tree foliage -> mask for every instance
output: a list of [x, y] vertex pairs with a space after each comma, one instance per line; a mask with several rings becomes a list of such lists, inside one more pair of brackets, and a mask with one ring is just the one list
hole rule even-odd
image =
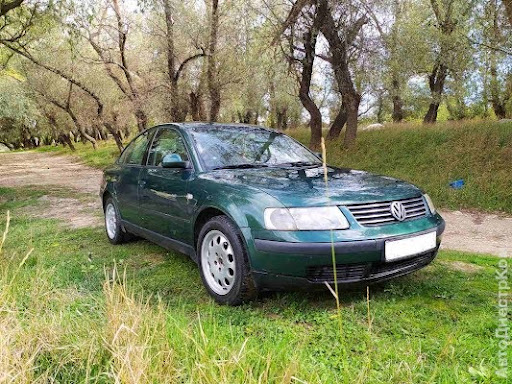
[[341, 136], [345, 146], [354, 145], [359, 122], [369, 119], [381, 122], [418, 119], [432, 124], [439, 118], [512, 118], [512, 3], [508, 0], [298, 0], [290, 2], [269, 2], [265, 0], [141, 0], [137, 2], [124, 0], [0, 0], [0, 86], [1, 90], [0, 137], [12, 146], [32, 146], [53, 141], [74, 146], [77, 140], [95, 145], [100, 140], [113, 137], [121, 150], [126, 137], [155, 123], [189, 120], [230, 121], [267, 125], [284, 131], [307, 123], [311, 128], [311, 148], [319, 148], [321, 136], [337, 141]]

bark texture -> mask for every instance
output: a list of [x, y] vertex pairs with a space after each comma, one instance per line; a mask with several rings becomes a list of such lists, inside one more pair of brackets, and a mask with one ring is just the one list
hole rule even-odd
[[315, 55], [315, 49], [319, 32], [318, 19], [316, 16], [311, 27], [304, 35], [303, 41], [304, 45], [304, 57], [301, 62], [302, 66], [300, 79], [299, 96], [301, 103], [308, 112], [310, 116], [310, 124], [311, 134], [309, 146], [312, 150], [319, 150], [321, 145], [322, 131], [322, 116], [318, 107], [310, 95], [310, 91]]
[[210, 101], [209, 120], [213, 122], [217, 121], [220, 109], [221, 101], [220, 88], [218, 80], [217, 71], [216, 53], [218, 38], [219, 14], [219, 4], [218, 0], [212, 0], [211, 3], [209, 44], [208, 49], [208, 55], [207, 78]]

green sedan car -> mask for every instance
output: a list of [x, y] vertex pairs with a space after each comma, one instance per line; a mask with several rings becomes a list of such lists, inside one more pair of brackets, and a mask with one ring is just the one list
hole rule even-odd
[[428, 265], [436, 257], [445, 223], [435, 209], [430, 198], [418, 188], [403, 181], [362, 171], [327, 166], [327, 183], [319, 156], [283, 133], [251, 125], [196, 123], [163, 124], [144, 131], [129, 144], [114, 165], [105, 170], [101, 193], [105, 215], [106, 233], [111, 244], [120, 244], [135, 235], [190, 256], [197, 263], [206, 290], [219, 303], [235, 305], [254, 298], [260, 290], [273, 290], [322, 287], [336, 279], [339, 284], [367, 284], [407, 274]]

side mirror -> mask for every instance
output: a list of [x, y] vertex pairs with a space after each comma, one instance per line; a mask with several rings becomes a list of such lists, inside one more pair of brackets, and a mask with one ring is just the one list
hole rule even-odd
[[190, 162], [188, 161], [183, 161], [180, 155], [178, 154], [168, 154], [163, 157], [162, 162], [162, 167], [165, 168], [174, 168], [187, 169], [191, 168]]
[[322, 153], [320, 152], [314, 152], [315, 155], [321, 160], [322, 160]]

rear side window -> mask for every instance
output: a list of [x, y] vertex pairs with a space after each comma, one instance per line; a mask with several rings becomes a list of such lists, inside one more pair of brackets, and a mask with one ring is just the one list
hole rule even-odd
[[145, 152], [149, 142], [150, 132], [146, 131], [133, 140], [123, 152], [119, 160], [119, 164], [129, 164], [140, 165], [143, 160]]
[[162, 166], [162, 159], [167, 155], [175, 155], [177, 160], [185, 161], [189, 160], [186, 148], [180, 133], [175, 130], [166, 128], [162, 128], [156, 134], [148, 156], [148, 165], [157, 166]]

